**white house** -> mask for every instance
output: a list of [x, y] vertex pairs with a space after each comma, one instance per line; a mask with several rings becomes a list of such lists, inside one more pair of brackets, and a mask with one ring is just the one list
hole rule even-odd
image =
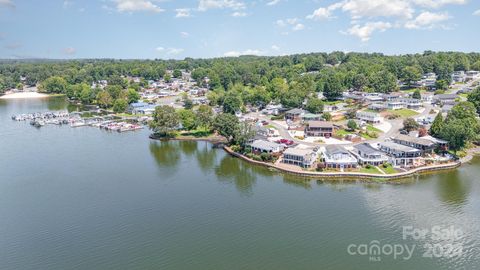
[[382, 118], [381, 117], [378, 113], [362, 111], [357, 111], [356, 114], [356, 118], [363, 121], [370, 123], [378, 123], [380, 122]]
[[284, 151], [283, 156], [282, 162], [287, 164], [291, 164], [306, 168], [312, 167], [315, 163], [318, 157], [318, 153], [312, 149], [289, 148]]
[[347, 150], [343, 146], [337, 145], [329, 145], [324, 148], [322, 152], [323, 156], [323, 162], [327, 168], [336, 168], [340, 169], [349, 168], [353, 168], [357, 167], [358, 162], [356, 158]]
[[364, 143], [353, 146], [353, 148], [352, 153], [356, 156], [360, 164], [365, 165], [370, 165], [377, 166], [385, 163], [388, 162], [388, 157], [385, 152], [380, 151], [380, 150], [373, 147], [368, 143]]
[[272, 142], [264, 140], [255, 140], [249, 144], [247, 145], [251, 148], [252, 152], [269, 153], [278, 153], [283, 150], [283, 146], [277, 143]]

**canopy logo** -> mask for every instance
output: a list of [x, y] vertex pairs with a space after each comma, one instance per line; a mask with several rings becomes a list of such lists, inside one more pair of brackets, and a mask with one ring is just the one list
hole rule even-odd
[[463, 231], [453, 226], [448, 227], [434, 226], [430, 229], [420, 228], [415, 228], [412, 226], [404, 226], [402, 232], [402, 240], [413, 240], [414, 244], [400, 243], [393, 244], [389, 243], [382, 244], [379, 240], [373, 240], [369, 243], [355, 244], [350, 244], [347, 248], [347, 253], [351, 255], [368, 256], [369, 260], [375, 262], [381, 261], [383, 256], [392, 256], [394, 260], [407, 260], [411, 259], [417, 247], [417, 242], [423, 244], [422, 257], [427, 258], [448, 258], [461, 256], [463, 251], [463, 245], [460, 241], [464, 235]]

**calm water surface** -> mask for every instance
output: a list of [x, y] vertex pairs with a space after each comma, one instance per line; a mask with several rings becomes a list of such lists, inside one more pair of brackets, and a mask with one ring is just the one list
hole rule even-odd
[[[405, 269], [480, 269], [480, 162], [476, 161], [456, 171], [421, 177], [406, 184], [360, 184], [308, 181], [272, 172], [264, 168], [253, 166], [233, 158], [203, 142], [160, 142], [148, 140], [148, 131], [119, 134], [86, 127], [80, 128], [49, 126], [37, 129], [24, 122], [15, 122], [10, 119], [11, 114], [64, 109], [67, 105], [63, 99], [52, 98], [41, 100], [0, 100], [0, 270], [134, 269]], [[374, 256], [348, 254], [349, 245], [367, 244], [377, 240], [382, 245], [406, 245], [415, 247], [412, 257], [406, 260], [388, 255]], [[453, 227], [463, 232], [462, 236], [448, 240], [431, 239], [432, 233], [424, 239], [401, 238], [403, 226], [425, 229]], [[424, 258], [428, 243], [446, 247], [449, 243], [463, 248], [463, 255], [454, 257]]]

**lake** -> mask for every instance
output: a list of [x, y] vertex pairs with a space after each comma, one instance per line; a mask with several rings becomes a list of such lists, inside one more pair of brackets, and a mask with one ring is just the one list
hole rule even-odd
[[149, 130], [127, 133], [109, 132], [91, 127], [46, 126], [39, 129], [30, 126], [28, 122], [15, 122], [10, 119], [12, 114], [66, 109], [68, 104], [63, 98], [0, 101], [0, 270], [130, 269], [392, 269], [478, 269], [480, 265], [480, 163], [478, 159], [454, 171], [422, 176], [400, 184], [353, 183], [338, 181], [329, 182], [304, 179], [275, 172], [239, 160], [205, 142], [161, 142], [148, 139]]

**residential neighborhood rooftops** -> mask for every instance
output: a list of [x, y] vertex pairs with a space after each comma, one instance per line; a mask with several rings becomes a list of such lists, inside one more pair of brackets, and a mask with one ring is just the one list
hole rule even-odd
[[298, 108], [293, 108], [295, 109], [291, 109], [285, 112], [288, 114], [301, 114], [306, 112], [302, 109]]
[[333, 124], [332, 122], [322, 121], [311, 121], [308, 123], [308, 127], [311, 128], [333, 128]]
[[268, 150], [272, 151], [273, 150], [277, 149], [279, 146], [279, 144], [272, 142], [264, 140], [256, 140], [251, 143], [250, 144], [251, 147]]
[[383, 152], [375, 148], [368, 143], [363, 143], [353, 146], [356, 149], [366, 154], [382, 154]]
[[349, 154], [349, 153], [343, 146], [337, 145], [327, 145], [325, 148], [326, 152], [331, 155], [333, 154], [342, 153]]
[[415, 137], [410, 136], [401, 134], [400, 134], [396, 136], [395, 135], [394, 140], [410, 142], [420, 145], [424, 146], [429, 147], [435, 144], [433, 141], [426, 139]]
[[381, 142], [380, 145], [386, 148], [392, 149], [396, 151], [407, 152], [417, 152], [421, 151], [415, 148], [399, 144], [389, 141], [385, 141], [387, 142]]
[[312, 149], [293, 148], [292, 148], [288, 148], [284, 151], [284, 155], [288, 155], [301, 156], [309, 155], [314, 152], [313, 151]]

